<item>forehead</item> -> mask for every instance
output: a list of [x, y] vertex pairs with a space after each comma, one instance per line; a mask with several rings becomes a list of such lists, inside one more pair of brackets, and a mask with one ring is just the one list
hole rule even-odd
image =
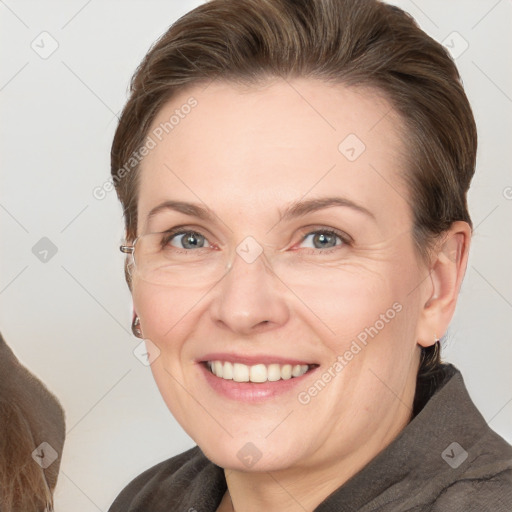
[[194, 201], [205, 200], [212, 208], [225, 206], [226, 202], [243, 208], [272, 207], [310, 195], [341, 192], [377, 209], [390, 203], [405, 202], [407, 192], [399, 177], [403, 160], [402, 123], [388, 102], [376, 90], [356, 88], [309, 79], [282, 80], [278, 79], [261, 86], [242, 87], [228, 82], [218, 82], [190, 87], [174, 97], [160, 110], [147, 134], [154, 139], [155, 146], [142, 161], [139, 194], [139, 218], [143, 218], [159, 202], [172, 199]]

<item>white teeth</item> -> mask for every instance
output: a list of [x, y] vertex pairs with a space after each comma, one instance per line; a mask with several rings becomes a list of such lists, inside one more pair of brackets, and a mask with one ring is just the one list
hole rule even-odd
[[292, 365], [288, 364], [284, 365], [283, 365], [281, 369], [281, 378], [285, 380], [287, 380], [291, 378], [292, 376]]
[[229, 380], [233, 379], [233, 364], [229, 362], [225, 362], [223, 366], [222, 373], [222, 378]]
[[259, 364], [250, 367], [250, 371], [249, 375], [251, 383], [252, 382], [257, 382], [261, 383], [267, 381], [267, 369], [265, 365], [263, 364]]
[[302, 375], [301, 370], [301, 365], [296, 365], [294, 366], [293, 366], [291, 374], [293, 377], [297, 377], [301, 375]]
[[[249, 380], [249, 367], [243, 364], [238, 363], [234, 363], [233, 366], [233, 380], [237, 382], [248, 382]], [[222, 377], [222, 375], [218, 375], [217, 373], [214, 373], [218, 376]]]
[[219, 361], [209, 361], [207, 365], [211, 372], [218, 377], [228, 380], [233, 380], [237, 382], [248, 382], [261, 383], [269, 381], [274, 382], [280, 380], [286, 380], [304, 375], [309, 369], [309, 365], [294, 365], [288, 364], [282, 365], [274, 363], [269, 365], [259, 364], [248, 366], [244, 364]]
[[223, 365], [221, 361], [215, 361], [214, 364], [214, 373], [220, 377], [224, 376], [223, 375]]
[[269, 381], [277, 381], [281, 379], [281, 368], [279, 364], [270, 364], [267, 368], [267, 377]]

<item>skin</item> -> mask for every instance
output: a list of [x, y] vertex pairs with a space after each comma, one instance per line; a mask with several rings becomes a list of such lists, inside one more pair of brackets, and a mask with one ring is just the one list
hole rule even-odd
[[[213, 247], [204, 258], [220, 257], [231, 264], [217, 284], [206, 280], [183, 279], [169, 287], [151, 283], [133, 272], [134, 311], [140, 318], [142, 334], [159, 348], [160, 354], [151, 367], [162, 396], [175, 418], [212, 461], [225, 469], [228, 490], [218, 510], [278, 510], [282, 511], [311, 510], [387, 446], [410, 421], [421, 346], [427, 346], [443, 335], [454, 312], [458, 292], [466, 266], [471, 228], [464, 222], [455, 222], [426, 263], [419, 255], [412, 238], [412, 217], [408, 190], [400, 178], [404, 151], [400, 119], [375, 91], [328, 84], [311, 79], [275, 80], [263, 86], [243, 87], [224, 82], [192, 87], [173, 98], [159, 113], [152, 128], [165, 121], [192, 95], [199, 103], [143, 160], [140, 176], [138, 234], [165, 230], [185, 223], [203, 232]], [[208, 385], [198, 359], [210, 352], [279, 356], [314, 362], [319, 367], [302, 377], [299, 387], [262, 402], [243, 402], [221, 396]], [[402, 308], [306, 406], [298, 402], [297, 394], [311, 387], [364, 330], [396, 304]], [[370, 215], [345, 206], [333, 206], [285, 220], [282, 213], [295, 202], [334, 196], [346, 198], [369, 210]], [[162, 211], [148, 221], [148, 212], [167, 200], [192, 202], [207, 208], [217, 217], [211, 222], [173, 211]], [[353, 239], [329, 249], [315, 247], [309, 234], [320, 228], [341, 230]], [[357, 134], [367, 148], [355, 161], [349, 161], [337, 148], [348, 134]], [[264, 252], [250, 264], [234, 251], [248, 235], [259, 243]], [[236, 455], [248, 442], [255, 444], [262, 458], [249, 469]]]

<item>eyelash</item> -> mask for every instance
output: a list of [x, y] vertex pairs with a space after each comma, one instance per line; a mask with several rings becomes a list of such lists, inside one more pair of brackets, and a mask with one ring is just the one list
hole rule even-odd
[[299, 245], [305, 241], [307, 237], [313, 234], [324, 234], [330, 236], [335, 236], [339, 238], [342, 243], [326, 249], [310, 248], [303, 248], [297, 247], [296, 250], [300, 250], [315, 253], [320, 253], [325, 255], [337, 251], [341, 249], [345, 246], [350, 246], [353, 242], [350, 236], [343, 232], [333, 228], [317, 227], [318, 228], [313, 228], [304, 232], [302, 236], [301, 241], [293, 246]]
[[[353, 243], [353, 239], [348, 234], [333, 228], [319, 227], [304, 230], [300, 241], [291, 248], [293, 250], [299, 250], [317, 253], [328, 254], [341, 249], [345, 246], [351, 246]], [[308, 236], [314, 234], [318, 234], [333, 235], [339, 238], [342, 243], [333, 247], [327, 249], [305, 248], [295, 247], [305, 241]], [[194, 228], [189, 228], [181, 226], [161, 233], [165, 236], [162, 240], [162, 247], [168, 244], [175, 236], [191, 233], [195, 233], [201, 235], [208, 241], [208, 237], [199, 230]], [[173, 247], [176, 251], [189, 252], [188, 249]], [[198, 251], [205, 248], [194, 249]], [[215, 248], [215, 244], [211, 244]]]

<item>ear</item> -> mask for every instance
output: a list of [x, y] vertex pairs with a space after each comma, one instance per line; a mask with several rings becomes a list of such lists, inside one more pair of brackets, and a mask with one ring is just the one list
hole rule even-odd
[[428, 279], [426, 281], [429, 285], [425, 287], [426, 292], [424, 297], [420, 319], [417, 330], [417, 339], [420, 346], [427, 347], [432, 345], [444, 335], [453, 316], [455, 309], [459, 292], [467, 266], [471, 236], [471, 228], [467, 222], [458, 221], [453, 223], [448, 231], [444, 234], [431, 257], [430, 264], [430, 284]]

